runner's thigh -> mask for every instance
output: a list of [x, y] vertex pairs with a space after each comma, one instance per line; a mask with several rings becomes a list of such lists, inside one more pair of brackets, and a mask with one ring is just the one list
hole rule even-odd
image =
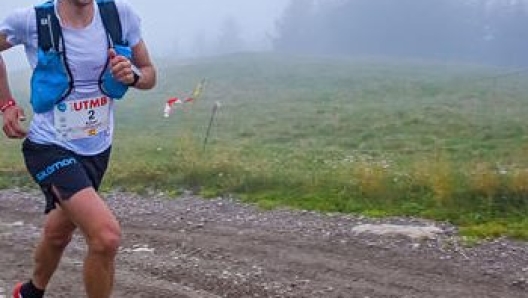
[[67, 215], [81, 230], [88, 238], [98, 236], [102, 233], [111, 233], [116, 235], [120, 235], [120, 228], [117, 219], [104, 201], [95, 190], [94, 188], [86, 188], [72, 196], [69, 200], [61, 202], [61, 207]]

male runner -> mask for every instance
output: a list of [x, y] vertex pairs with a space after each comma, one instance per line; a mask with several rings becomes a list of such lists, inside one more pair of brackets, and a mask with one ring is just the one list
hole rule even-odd
[[[101, 85], [101, 76], [107, 68], [113, 81], [121, 88], [152, 89], [156, 82], [156, 74], [140, 31], [140, 18], [125, 0], [115, 0], [123, 36], [133, 54], [128, 58], [116, 52], [105, 28], [97, 0], [55, 0], [50, 2], [59, 21], [62, 36], [59, 47], [69, 77], [66, 81], [70, 87], [49, 107], [41, 106], [36, 110], [40, 97], [51, 97], [52, 84], [46, 81], [48, 77], [45, 59], [41, 57], [41, 46], [38, 40], [38, 26], [50, 25], [45, 19], [38, 20], [35, 7], [15, 10], [0, 23], [0, 52], [18, 45], [23, 45], [34, 73], [32, 83], [32, 104], [34, 115], [27, 132], [19, 122], [24, 119], [24, 111], [12, 96], [8, 83], [6, 67], [0, 56], [0, 111], [3, 117], [3, 131], [8, 138], [24, 139], [22, 149], [27, 169], [40, 187], [46, 199], [46, 220], [41, 238], [34, 254], [34, 269], [31, 277], [27, 282], [19, 284], [14, 289], [13, 298], [41, 298], [75, 230], [79, 228], [85, 238], [88, 250], [84, 263], [84, 281], [88, 298], [107, 298], [111, 296], [114, 280], [114, 262], [120, 244], [121, 230], [115, 216], [97, 192], [106, 169], [110, 154], [114, 125], [114, 109], [119, 104]], [[37, 70], [41, 71], [39, 80], [35, 79]]]

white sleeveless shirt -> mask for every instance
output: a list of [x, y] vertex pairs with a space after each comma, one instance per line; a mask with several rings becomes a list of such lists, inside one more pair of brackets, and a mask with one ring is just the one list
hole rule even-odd
[[[35, 113], [30, 125], [28, 137], [33, 142], [41, 144], [55, 144], [81, 155], [95, 155], [107, 149], [112, 144], [114, 125], [114, 100], [106, 98], [99, 89], [98, 80], [107, 61], [108, 49], [108, 43], [106, 34], [98, 8], [94, 1], [95, 11], [92, 21], [87, 27], [80, 29], [62, 27], [67, 59], [74, 81], [74, 88], [66, 100], [52, 111], [40, 114]], [[13, 45], [24, 45], [27, 57], [32, 70], [36, 67], [37, 62], [38, 40], [36, 24], [36, 15], [34, 7], [16, 10], [0, 23], [0, 31], [7, 36], [7, 41]], [[115, 0], [118, 9], [123, 31], [123, 35], [132, 48], [141, 41], [140, 18], [125, 0]], [[59, 0], [55, 0], [55, 7], [58, 7]]]

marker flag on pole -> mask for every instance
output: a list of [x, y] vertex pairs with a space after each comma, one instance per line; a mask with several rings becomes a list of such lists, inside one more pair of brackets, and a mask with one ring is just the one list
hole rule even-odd
[[170, 115], [172, 112], [175, 104], [181, 104], [182, 102], [179, 98], [175, 97], [173, 98], [168, 99], [165, 105], [164, 113], [164, 117], [166, 118], [170, 117]]
[[175, 108], [177, 108], [177, 105], [193, 102], [201, 97], [204, 89], [206, 80], [204, 78], [197, 84], [192, 93], [190, 97], [188, 97], [183, 100], [177, 97], [174, 97], [167, 100], [165, 105], [164, 112], [164, 116], [165, 118], [169, 118]]
[[190, 98], [191, 100], [192, 101], [200, 98], [202, 94], [203, 90], [205, 87], [205, 78], [200, 82], [199, 82], [193, 91], [193, 92]]

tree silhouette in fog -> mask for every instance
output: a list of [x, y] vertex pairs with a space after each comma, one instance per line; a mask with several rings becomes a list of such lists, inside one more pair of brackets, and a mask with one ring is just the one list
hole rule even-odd
[[274, 40], [274, 49], [281, 52], [291, 52], [311, 54], [370, 55], [429, 58], [522, 65], [528, 65], [528, 39], [525, 34], [528, 23], [528, 11], [526, 1], [500, 2], [494, 1], [428, 0], [343, 0], [337, 1], [292, 0], [277, 24], [277, 35]]

